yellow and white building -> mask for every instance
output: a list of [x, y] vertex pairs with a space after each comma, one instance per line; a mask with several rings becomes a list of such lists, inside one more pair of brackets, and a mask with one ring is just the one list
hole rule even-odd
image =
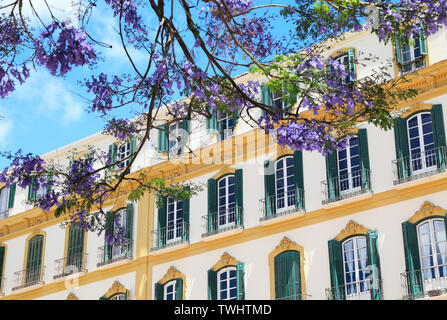
[[[25, 203], [40, 190], [0, 189], [0, 267], [2, 299], [128, 299], [135, 300], [170, 299], [291, 299], [444, 299], [447, 295], [447, 216], [447, 159], [445, 129], [447, 119], [447, 32], [443, 30], [427, 38], [422, 36], [411, 45], [385, 45], [367, 31], [351, 34], [329, 47], [326, 54], [354, 67], [359, 81], [384, 63], [391, 62], [391, 78], [416, 71], [405, 86], [420, 91], [415, 99], [399, 105], [395, 113], [396, 127], [387, 132], [367, 123], [360, 123], [347, 148], [325, 157], [316, 152], [295, 152], [277, 146], [272, 138], [241, 120], [222, 114], [208, 121], [198, 118], [166, 128], [173, 134], [168, 136], [155, 131], [131, 167], [131, 176], [144, 172], [150, 177], [163, 177], [169, 182], [191, 182], [203, 185], [203, 191], [188, 201], [178, 202], [163, 198], [166, 205], [158, 209], [154, 193], [146, 193], [137, 203], [128, 202], [128, 195], [133, 186], [127, 182], [105, 204], [105, 211], [122, 209], [122, 224], [126, 226], [129, 246], [105, 247], [104, 234], [63, 229], [59, 226], [65, 217], [55, 218], [53, 211], [44, 212]], [[121, 142], [99, 133], [43, 155], [42, 159], [69, 166], [67, 157], [75, 148], [79, 153], [88, 152], [89, 144], [120, 159], [132, 153], [139, 138]], [[187, 145], [168, 153], [177, 137], [187, 131]], [[371, 53], [379, 58], [366, 64], [352, 65], [354, 57], [360, 58]], [[259, 98], [267, 103], [282, 104], [281, 100], [263, 90]], [[255, 76], [244, 73], [236, 81], [247, 81]]]

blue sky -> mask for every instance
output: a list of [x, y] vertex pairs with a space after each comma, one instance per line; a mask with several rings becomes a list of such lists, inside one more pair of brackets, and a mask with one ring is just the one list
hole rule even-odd
[[[98, 1], [99, 7], [94, 10], [89, 23], [88, 31], [98, 40], [112, 45], [112, 49], [101, 49], [105, 61], [97, 63], [96, 70], [90, 70], [86, 67], [74, 69], [64, 78], [52, 77], [46, 69], [39, 67], [31, 72], [31, 77], [22, 85], [17, 85], [16, 90], [6, 99], [0, 99], [0, 115], [5, 117], [0, 122], [0, 150], [14, 152], [21, 148], [24, 152], [29, 152], [41, 155], [55, 149], [71, 143], [102, 130], [105, 121], [96, 114], [87, 112], [88, 104], [84, 97], [90, 97], [83, 88], [78, 85], [77, 81], [101, 72], [125, 73], [131, 66], [120, 45], [119, 38], [114, 28], [117, 23], [113, 16], [112, 10], [101, 5], [102, 1]], [[73, 13], [70, 5], [73, 0], [48, 0], [58, 17], [69, 16]], [[133, 50], [131, 52], [137, 64], [143, 65], [147, 58], [142, 54]], [[43, 19], [47, 18], [43, 1], [38, 1], [34, 4], [39, 12], [43, 13]], [[0, 170], [10, 164], [6, 159], [0, 158]], [[131, 119], [133, 115], [125, 112], [121, 114]], [[256, 1], [256, 4], [264, 4], [268, 1]], [[29, 8], [24, 7], [29, 16]], [[182, 19], [184, 15], [178, 15], [178, 19]], [[145, 17], [147, 23], [150, 16]], [[283, 3], [289, 1], [278, 1]]]

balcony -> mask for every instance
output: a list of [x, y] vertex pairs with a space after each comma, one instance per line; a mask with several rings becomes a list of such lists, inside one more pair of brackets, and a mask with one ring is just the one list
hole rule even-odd
[[445, 147], [439, 147], [424, 151], [426, 152], [415, 153], [409, 156], [397, 159], [392, 161], [393, 167], [393, 173], [395, 178], [394, 185], [397, 185], [435, 175], [446, 171], [446, 167], [447, 155]]
[[183, 244], [189, 244], [189, 224], [184, 221], [180, 223], [175, 224], [168, 224], [168, 227], [161, 228], [152, 232], [152, 239], [153, 247], [151, 248], [151, 252], [161, 251], [161, 250], [174, 247]]
[[67, 257], [61, 259], [55, 260], [54, 269], [54, 274], [53, 279], [57, 279], [73, 274], [87, 272], [86, 266], [87, 258], [87, 253], [81, 253], [79, 254], [74, 254]]
[[344, 285], [328, 288], [325, 291], [327, 300], [381, 300], [383, 296], [382, 280], [376, 280], [374, 286], [371, 279], [367, 279], [362, 281], [353, 282]]
[[36, 267], [31, 267], [24, 270], [18, 271], [13, 274], [13, 285], [12, 289], [13, 291], [29, 287], [36, 285], [43, 285], [44, 283], [43, 279], [45, 268], [45, 266], [38, 266]]
[[322, 191], [324, 198], [322, 202], [323, 205], [327, 205], [338, 201], [347, 202], [342, 200], [344, 200], [362, 195], [371, 194], [371, 187], [370, 170], [366, 169], [361, 169], [347, 174], [338, 176], [321, 182], [322, 186]]
[[275, 300], [281, 301], [287, 300], [285, 301], [294, 300], [311, 300], [311, 295], [305, 294], [296, 294], [288, 296], [285, 297], [275, 298]]
[[[441, 267], [431, 268], [427, 268], [427, 269], [401, 273], [401, 283], [403, 294], [403, 299], [408, 300], [421, 299], [423, 298], [439, 296], [447, 293], [447, 276], [445, 273], [446, 266]], [[444, 271], [441, 276], [436, 274], [437, 271]]]
[[202, 234], [202, 238], [214, 239], [216, 235], [219, 235], [228, 232], [232, 230], [243, 230], [243, 207], [232, 207], [221, 211], [201, 217], [204, 221], [204, 225], [206, 232]]
[[97, 267], [99, 267], [117, 262], [122, 261], [129, 260], [133, 260], [132, 251], [132, 247], [133, 241], [129, 240], [125, 243], [116, 245], [104, 246], [98, 248], [98, 260]]
[[261, 215], [260, 220], [262, 222], [281, 217], [292, 217], [294, 213], [301, 212], [299, 213], [304, 213], [304, 190], [300, 189], [291, 190], [285, 194], [283, 193], [267, 197], [260, 200], [260, 211]]
[[9, 216], [9, 209], [7, 209], [3, 211], [0, 211], [0, 220], [3, 219], [8, 218]]

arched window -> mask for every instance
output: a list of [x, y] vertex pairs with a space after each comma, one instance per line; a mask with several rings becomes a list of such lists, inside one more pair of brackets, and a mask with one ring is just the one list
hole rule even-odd
[[235, 175], [227, 175], [222, 178], [218, 180], [217, 184], [218, 190], [218, 213], [217, 222], [218, 228], [222, 228], [227, 227], [235, 223], [235, 209], [236, 205], [235, 190]]
[[300, 254], [298, 251], [290, 250], [279, 254], [274, 258], [275, 276], [275, 299], [280, 300], [302, 300], [301, 276], [300, 263]]
[[351, 298], [368, 300], [371, 299], [370, 290], [369, 268], [366, 237], [362, 236], [357, 236], [344, 241], [342, 245], [343, 251], [344, 280], [345, 284], [345, 294], [346, 300], [350, 300]]
[[184, 291], [183, 284], [186, 277], [178, 271], [175, 267], [171, 266], [168, 271], [162, 279], [155, 283], [154, 298], [157, 300], [183, 300]]
[[232, 267], [227, 267], [220, 270], [217, 274], [218, 285], [217, 298], [219, 300], [237, 300], [237, 276], [236, 267], [230, 266]]
[[164, 285], [164, 290], [163, 297], [164, 295], [164, 300], [175, 300], [176, 296], [176, 280], [171, 280], [173, 281], [170, 281]]
[[447, 269], [447, 260], [446, 253], [447, 246], [445, 224], [442, 219], [430, 219], [422, 222], [417, 225], [417, 230], [419, 254], [421, 266], [422, 279], [424, 284], [424, 291], [430, 290], [430, 282], [435, 279], [441, 279], [443, 278], [447, 281]]
[[117, 294], [116, 294], [110, 297], [108, 300], [127, 300], [127, 297], [125, 293], [119, 293]]
[[432, 116], [430, 112], [424, 112], [422, 113], [418, 113], [407, 120], [408, 140], [411, 162], [411, 168], [413, 173], [419, 173], [437, 166], [436, 159], [434, 138], [432, 120]]

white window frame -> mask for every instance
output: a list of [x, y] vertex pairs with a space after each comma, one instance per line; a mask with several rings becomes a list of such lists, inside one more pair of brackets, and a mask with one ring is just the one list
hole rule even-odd
[[[420, 53], [416, 58], [416, 51], [417, 49], [421, 50], [420, 45], [419, 36], [414, 40], [413, 36], [411, 36], [408, 43], [402, 43], [400, 48], [402, 60], [402, 64], [400, 67], [402, 74], [407, 74], [425, 67], [425, 60], [424, 55]], [[410, 57], [408, 60], [405, 59], [406, 53], [409, 53]], [[406, 70], [404, 69], [409, 66], [412, 68]], [[411, 46], [410, 43], [414, 43]], [[417, 64], [420, 63], [420, 65]]]
[[[429, 171], [437, 167], [435, 146], [434, 143], [434, 137], [433, 124], [432, 117], [430, 112], [422, 112], [416, 114], [408, 119], [406, 122], [406, 127], [407, 131], [410, 161], [410, 166], [412, 173], [418, 174]], [[417, 118], [418, 140], [419, 140], [420, 158], [415, 158], [413, 161], [413, 155], [411, 145], [410, 129], [415, 127], [410, 128], [409, 123], [413, 118]], [[428, 115], [430, 119], [431, 128], [432, 128], [431, 132], [424, 135], [423, 130], [422, 115]], [[433, 148], [426, 150], [426, 146], [424, 142], [424, 136], [429, 135], [430, 133], [433, 137], [433, 142], [429, 144], [433, 144]], [[420, 168], [416, 169], [413, 168], [416, 166], [420, 166]], [[430, 151], [430, 153], [426, 152]], [[414, 163], [418, 163], [417, 165]]]
[[[218, 205], [217, 221], [218, 229], [226, 228], [230, 226], [235, 225], [236, 221], [236, 200], [235, 179], [235, 175], [226, 175], [217, 181], [217, 194], [218, 200], [217, 207]], [[230, 183], [230, 178], [233, 178], [234, 193], [234, 202], [230, 203], [229, 198], [231, 194], [229, 193]], [[220, 196], [220, 188], [221, 190], [220, 184], [222, 180], [226, 180], [225, 185], [225, 193], [223, 197]], [[224, 206], [220, 205], [221, 201], [220, 200], [224, 197], [225, 199]], [[221, 223], [221, 216], [224, 216], [225, 223]], [[228, 221], [232, 219], [234, 221]], [[223, 214], [220, 213], [223, 212]]]
[[[288, 156], [278, 159], [275, 163], [275, 195], [276, 211], [277, 213], [289, 210], [295, 207], [297, 202], [296, 196], [296, 192], [294, 165], [293, 156]], [[283, 181], [284, 190], [281, 198], [281, 194], [278, 194], [278, 180], [282, 179]], [[283, 166], [281, 170], [283, 173], [283, 178], [278, 178], [278, 162], [282, 162]], [[293, 177], [293, 184], [291, 185], [287, 184], [287, 178]], [[287, 167], [287, 159], [292, 159], [292, 164]], [[292, 170], [292, 174], [288, 176], [287, 172], [288, 168]], [[282, 202], [283, 206], [279, 207]]]
[[[235, 121], [232, 114], [230, 112], [222, 111], [218, 111], [217, 116], [217, 124], [221, 140], [224, 140], [229, 138], [233, 136], [234, 135], [234, 131]], [[230, 125], [231, 120], [232, 121], [232, 125], [230, 127]]]
[[[368, 272], [368, 256], [366, 240], [366, 236], [357, 236], [346, 239], [342, 244], [343, 266], [343, 271], [345, 287], [345, 294], [346, 300], [371, 300], [370, 289], [370, 272]], [[347, 278], [346, 263], [351, 262], [354, 264], [355, 280], [356, 281], [348, 283]], [[348, 251], [353, 251], [353, 260], [346, 261], [346, 252], [345, 245], [352, 240], [353, 245], [353, 249]], [[363, 280], [359, 280], [359, 275], [361, 270], [365, 270], [369, 275]], [[358, 252], [360, 248], [366, 250], [366, 258], [359, 258]], [[361, 259], [364, 260], [366, 259], [366, 268], [360, 270], [359, 262]], [[353, 286], [351, 285], [355, 285], [355, 293], [348, 294], [348, 286]], [[357, 242], [358, 239], [362, 239], [365, 243], [364, 247], [359, 248]], [[360, 291], [360, 284], [362, 281], [364, 284], [364, 288], [368, 289], [364, 291]], [[353, 273], [352, 269], [349, 273]]]
[[[233, 266], [228, 266], [218, 271], [217, 276], [217, 300], [237, 300], [237, 268]], [[236, 289], [236, 292], [233, 298], [230, 295], [231, 289]], [[221, 281], [221, 275], [224, 273], [228, 274], [225, 280]], [[226, 282], [226, 289], [221, 289], [221, 284], [222, 282]], [[225, 299], [221, 299], [223, 291], [224, 292], [226, 292], [227, 296]], [[234, 287], [230, 287], [230, 283], [233, 278], [234, 280], [235, 285]], [[230, 278], [230, 272], [234, 270], [234, 277]]]
[[183, 152], [183, 146], [179, 144], [181, 143], [179, 142], [183, 142], [183, 121], [178, 122], [170, 124], [169, 127], [168, 141], [169, 155], [172, 157], [178, 156], [182, 154]]
[[7, 188], [5, 187], [0, 189], [0, 218], [3, 217], [7, 217], [9, 212], [9, 200], [10, 188]]
[[[442, 267], [447, 266], [447, 262], [443, 264], [439, 264], [438, 259], [437, 244], [444, 242], [444, 246], [447, 246], [444, 221], [438, 218], [434, 218], [425, 220], [420, 223], [416, 226], [420, 262], [421, 264], [421, 278], [423, 281], [424, 291], [438, 288], [432, 288], [433, 284], [431, 279], [442, 280], [443, 284], [447, 284], [447, 274], [441, 277], [439, 272], [439, 268]], [[425, 245], [421, 243], [421, 230], [422, 226], [427, 223], [428, 223], [429, 230], [430, 244], [425, 244], [430, 246], [431, 255], [423, 256], [422, 246]], [[444, 240], [442, 241], [435, 242], [435, 233], [434, 222], [439, 221], [444, 228]], [[435, 273], [434, 277], [427, 278], [424, 271], [428, 269], [434, 269]], [[434, 257], [430, 260], [434, 263], [429, 266], [423, 266], [424, 257]], [[441, 255], [444, 254], [444, 260], [446, 256], [446, 252], [440, 252]]]
[[345, 85], [351, 83], [349, 73], [350, 72], [349, 67], [349, 57], [348, 52], [346, 52], [334, 58], [335, 59], [333, 60], [338, 62], [345, 67], [345, 72], [349, 74], [345, 77], [340, 77], [340, 79], [339, 79], [342, 85]]
[[[337, 160], [338, 180], [340, 195], [349, 194], [360, 190], [362, 185], [361, 181], [361, 177], [360, 170], [361, 169], [360, 162], [360, 142], [358, 137], [354, 137], [349, 140], [347, 145], [344, 149], [337, 151]], [[340, 152], [346, 151], [346, 157], [347, 165], [346, 167], [347, 173], [342, 176], [347, 175], [347, 179], [342, 179], [340, 164], [341, 160], [340, 159]], [[353, 138], [357, 138], [357, 145], [358, 155], [351, 155], [351, 142]], [[359, 158], [359, 167], [354, 172], [352, 169], [352, 160], [355, 156]], [[348, 182], [348, 188], [342, 190], [342, 180]], [[353, 185], [358, 184], [357, 187]], [[355, 177], [353, 173], [356, 173]]]
[[[163, 298], [164, 300], [168, 300], [168, 294], [172, 294], [172, 299], [169, 300], [176, 300], [176, 284], [177, 280], [171, 280], [163, 285]], [[172, 285], [172, 292], [170, 293], [168, 293], [168, 287], [169, 289]]]
[[[131, 148], [129, 139], [123, 143], [117, 146], [116, 153], [117, 162], [129, 156], [130, 156], [131, 152], [130, 148]], [[130, 162], [131, 159], [129, 158], [124, 161], [117, 164], [117, 165], [119, 169], [123, 169], [127, 167]], [[124, 147], [124, 151], [121, 151], [121, 148]]]
[[126, 300], [126, 295], [124, 293], [120, 293], [113, 296], [113, 297], [108, 300]]
[[[167, 200], [167, 204], [166, 225], [166, 243], [170, 243], [175, 242], [182, 239], [183, 229], [183, 202], [181, 207], [179, 210], [179, 202], [168, 196]], [[170, 204], [171, 200], [173, 205], [173, 211], [170, 211]], [[171, 212], [174, 217], [172, 221], [169, 218]], [[173, 236], [169, 239], [169, 233], [172, 232]], [[169, 227], [170, 222], [172, 222], [172, 228]], [[180, 235], [177, 234], [180, 233]]]
[[[118, 244], [120, 245], [113, 245], [112, 252], [112, 259], [113, 259], [124, 256], [127, 252], [126, 252], [127, 247], [123, 244]], [[123, 209], [119, 211], [120, 217], [120, 226], [125, 230], [126, 230], [127, 224], [127, 209]], [[116, 228], [115, 222], [114, 224], [114, 228]]]

